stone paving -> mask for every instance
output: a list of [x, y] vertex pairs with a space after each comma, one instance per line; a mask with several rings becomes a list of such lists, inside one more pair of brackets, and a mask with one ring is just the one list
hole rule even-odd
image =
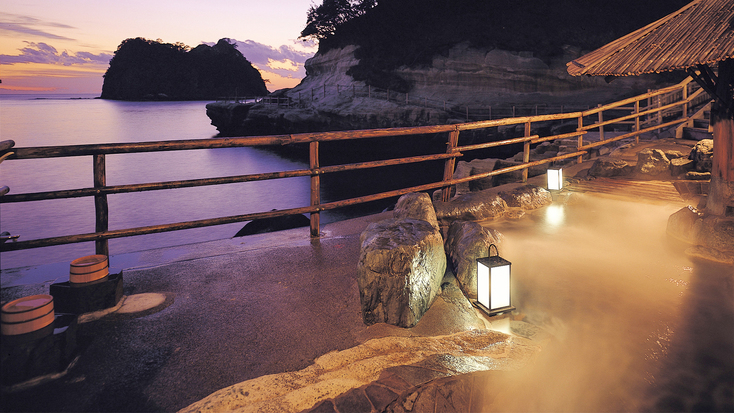
[[[491, 330], [474, 330], [444, 336], [426, 337], [385, 337], [372, 340], [350, 349], [330, 353], [318, 358], [313, 365], [299, 371], [270, 375], [246, 381], [218, 391], [206, 398], [185, 408], [180, 412], [340, 412], [426, 411], [421, 406], [430, 405], [429, 399], [453, 406], [456, 411], [465, 411], [472, 401], [484, 397], [478, 391], [473, 397], [471, 389], [494, 376], [477, 376], [469, 373], [488, 371], [500, 372], [517, 370], [532, 360], [541, 350], [543, 341], [550, 338], [536, 327], [524, 322], [509, 320], [513, 331], [538, 336], [531, 339]], [[437, 392], [435, 388], [450, 379], [450, 392]]]

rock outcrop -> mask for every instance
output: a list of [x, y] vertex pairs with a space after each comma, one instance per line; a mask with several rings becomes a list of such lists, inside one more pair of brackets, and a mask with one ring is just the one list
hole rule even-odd
[[548, 205], [552, 202], [552, 197], [549, 191], [541, 187], [528, 184], [509, 184], [499, 191], [495, 188], [459, 195], [447, 202], [439, 200], [434, 200], [434, 206], [439, 223], [443, 226], [449, 226], [454, 221], [479, 221], [509, 217], [518, 217], [523, 215], [525, 210], [533, 210]]
[[691, 245], [685, 252], [689, 255], [724, 264], [734, 264], [734, 218], [705, 214], [690, 206], [680, 210], [669, 217], [667, 227], [667, 235]]
[[661, 175], [669, 172], [670, 165], [670, 161], [662, 150], [658, 149], [644, 149], [638, 153], [638, 162], [635, 170], [637, 173], [649, 175]]
[[428, 309], [439, 291], [446, 267], [446, 258], [441, 235], [429, 222], [409, 218], [397, 219], [393, 218], [370, 224], [361, 236], [361, 251], [358, 266], [358, 282], [363, 319], [366, 325], [382, 322], [403, 327], [413, 327]]
[[393, 214], [396, 219], [409, 218], [421, 220], [425, 221], [432, 225], [436, 231], [440, 230], [433, 205], [430, 196], [425, 193], [412, 193], [401, 196], [398, 200], [394, 209]]
[[695, 170], [698, 172], [711, 172], [713, 163], [713, 139], [705, 139], [696, 143], [689, 156], [689, 159], [693, 161], [695, 165]]
[[565, 63], [580, 55], [581, 49], [567, 46], [564, 56], [559, 56], [549, 64], [529, 53], [516, 52], [490, 48], [474, 48], [463, 42], [450, 49], [447, 55], [436, 54], [430, 65], [418, 67], [401, 67], [390, 72], [413, 86], [407, 93], [395, 93], [389, 98], [384, 90], [369, 92], [368, 83], [356, 79], [346, 73], [360, 62], [356, 55], [359, 46], [349, 45], [318, 53], [306, 62], [306, 76], [299, 85], [289, 90], [278, 91], [279, 95], [287, 97], [291, 104], [286, 106], [259, 104], [254, 106], [241, 124], [227, 126], [227, 133], [241, 135], [257, 135], [431, 125], [467, 121], [463, 113], [467, 107], [488, 115], [489, 106], [495, 107], [495, 113], [502, 107], [525, 104], [539, 105], [546, 104], [579, 108], [643, 92], [655, 86], [656, 78], [623, 78], [609, 84], [600, 79], [572, 77], [565, 71]]
[[479, 223], [468, 221], [453, 221], [449, 227], [445, 243], [446, 252], [453, 266], [457, 280], [465, 294], [472, 299], [477, 299], [477, 268], [476, 259], [489, 256], [489, 247], [492, 243], [499, 248], [504, 238], [502, 234], [495, 230], [482, 227]]

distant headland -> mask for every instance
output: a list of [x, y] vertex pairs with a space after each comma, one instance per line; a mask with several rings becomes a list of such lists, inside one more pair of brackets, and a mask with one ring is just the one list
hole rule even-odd
[[118, 47], [104, 76], [101, 98], [117, 100], [214, 100], [227, 97], [246, 96], [263, 96], [269, 94], [264, 81], [259, 73], [228, 39], [221, 39], [213, 46], [202, 44], [192, 49], [181, 43], [173, 44], [139, 38], [130, 38], [123, 41]]

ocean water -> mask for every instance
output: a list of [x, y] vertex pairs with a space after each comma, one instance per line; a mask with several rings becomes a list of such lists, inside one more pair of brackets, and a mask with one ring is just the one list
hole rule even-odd
[[[213, 138], [217, 133], [206, 114], [204, 101], [182, 102], [128, 102], [101, 100], [88, 95], [61, 96], [57, 95], [0, 95], [0, 140], [12, 140], [20, 147]], [[308, 176], [269, 181], [109, 195], [109, 226], [111, 230], [305, 206], [309, 204], [310, 189]], [[215, 177], [307, 168], [307, 162], [282, 157], [266, 150], [251, 148], [227, 148], [106, 156], [107, 185], [115, 185]], [[91, 197], [83, 198], [0, 204], [0, 232], [7, 231], [23, 240], [94, 232], [94, 203]], [[7, 160], [0, 165], [0, 185], [8, 185], [11, 194], [92, 187], [92, 157], [80, 157], [30, 160]], [[196, 229], [110, 240], [110, 253], [115, 254], [232, 237], [245, 223], [238, 223]], [[1, 253], [0, 268], [5, 269], [67, 261], [95, 252], [93, 242]], [[338, 215], [325, 215], [321, 222], [339, 219]]]

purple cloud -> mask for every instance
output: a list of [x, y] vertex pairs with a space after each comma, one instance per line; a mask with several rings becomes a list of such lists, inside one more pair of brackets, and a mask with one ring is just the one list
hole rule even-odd
[[29, 46], [19, 49], [20, 55], [0, 55], [0, 64], [35, 63], [58, 64], [68, 66], [78, 64], [108, 64], [112, 57], [112, 54], [105, 53], [95, 54], [87, 52], [79, 52], [72, 54], [66, 51], [59, 53], [57, 49], [50, 45], [42, 42], [37, 43], [31, 42], [25, 42]]
[[61, 40], [75, 40], [67, 37], [54, 34], [38, 28], [38, 26], [65, 29], [74, 29], [74, 27], [60, 23], [50, 22], [46, 22], [32, 17], [12, 14], [2, 14], [0, 17], [0, 32], [10, 32], [10, 34], [14, 34], [18, 33], [23, 35], [30, 36], [40, 37], [48, 39]]
[[[235, 44], [238, 50], [252, 63], [261, 69], [286, 77], [290, 77], [301, 78], [305, 76], [305, 69], [303, 65], [306, 60], [314, 55], [314, 52], [305, 52], [297, 50], [293, 47], [288, 45], [282, 45], [277, 48], [260, 43], [251, 40], [239, 41], [235, 39], [231, 39]], [[214, 45], [214, 43], [208, 42], [203, 43], [209, 45]], [[280, 65], [276, 62], [282, 62]]]

